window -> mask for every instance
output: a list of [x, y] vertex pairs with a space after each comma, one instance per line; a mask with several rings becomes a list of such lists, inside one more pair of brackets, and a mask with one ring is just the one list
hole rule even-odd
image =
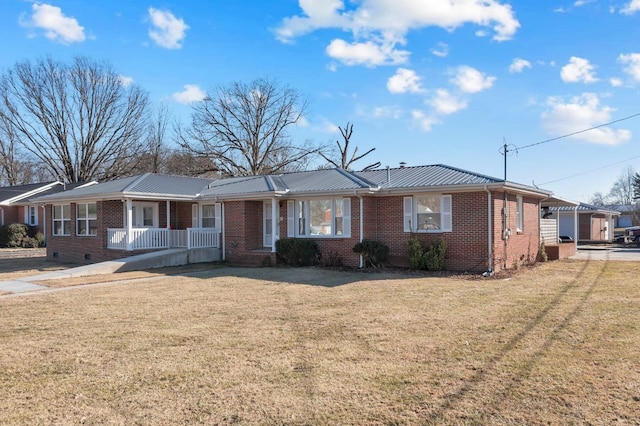
[[522, 196], [518, 195], [517, 197], [516, 195], [516, 225], [518, 233], [523, 231], [523, 200]]
[[37, 226], [38, 224], [38, 213], [37, 206], [33, 205], [34, 206], [29, 206], [25, 207], [25, 223], [32, 226]]
[[70, 205], [53, 205], [53, 235], [71, 235], [70, 220]]
[[336, 198], [334, 199], [317, 199], [289, 201], [287, 205], [288, 215], [288, 237], [350, 237], [350, 198]]
[[404, 197], [404, 232], [451, 232], [452, 228], [451, 195], [431, 194], [421, 194], [411, 197]]
[[97, 235], [97, 203], [88, 203], [86, 204], [77, 204], [76, 223], [77, 221], [76, 235], [87, 236], [93, 236]]
[[204, 228], [219, 228], [220, 222], [220, 203], [208, 205], [202, 205], [202, 222], [201, 226]]

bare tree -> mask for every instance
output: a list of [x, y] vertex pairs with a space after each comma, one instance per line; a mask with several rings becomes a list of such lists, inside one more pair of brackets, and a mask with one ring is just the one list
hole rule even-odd
[[[336, 141], [340, 158], [339, 162], [334, 160], [320, 150], [320, 155], [334, 167], [346, 170], [351, 170], [351, 166], [357, 161], [361, 159], [375, 150], [375, 148], [372, 148], [361, 155], [357, 155], [358, 147], [356, 147], [349, 158], [349, 145], [351, 137], [353, 133], [353, 125], [348, 122], [344, 128], [338, 127], [343, 138], [344, 144], [342, 145], [340, 141]], [[362, 171], [373, 169], [379, 167], [381, 163], [380, 162], [376, 162], [365, 167]]]
[[290, 128], [300, 122], [306, 111], [307, 103], [297, 91], [274, 80], [266, 79], [258, 79], [248, 84], [235, 82], [227, 86], [219, 86], [212, 95], [194, 105], [190, 128], [179, 132], [181, 145], [196, 156], [211, 159], [222, 172], [229, 175], [257, 175], [284, 171], [318, 152], [318, 148], [312, 146], [308, 141], [299, 146], [293, 143], [288, 132]]
[[18, 63], [0, 77], [0, 118], [7, 122], [23, 147], [37, 158], [43, 167], [47, 168], [53, 176], [71, 182], [113, 178], [127, 174], [135, 163], [135, 156], [139, 149], [143, 132], [146, 127], [148, 95], [137, 86], [125, 84], [117, 73], [106, 63], [93, 61], [87, 58], [77, 57], [69, 65], [49, 58], [39, 60], [34, 63], [27, 61]]
[[615, 182], [609, 194], [608, 198], [611, 204], [622, 205], [631, 205], [634, 201], [634, 185], [635, 171], [632, 166], [628, 166], [627, 168], [623, 169], [622, 173]]

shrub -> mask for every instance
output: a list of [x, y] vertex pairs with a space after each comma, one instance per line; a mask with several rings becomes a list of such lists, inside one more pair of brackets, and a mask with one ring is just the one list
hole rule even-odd
[[353, 248], [353, 252], [360, 254], [363, 258], [365, 267], [370, 266], [376, 268], [383, 265], [387, 260], [389, 252], [389, 247], [381, 242], [373, 240], [364, 240], [356, 244]]
[[320, 259], [321, 266], [333, 268], [334, 267], [338, 267], [342, 266], [342, 260], [338, 252], [334, 251], [329, 251], [329, 252], [321, 254]]
[[431, 271], [440, 271], [444, 269], [444, 264], [446, 252], [446, 242], [443, 240], [431, 243], [431, 245], [425, 249], [419, 239], [415, 236], [412, 236], [408, 242], [408, 252], [410, 267], [412, 269], [425, 269]]
[[286, 238], [276, 241], [276, 253], [278, 258], [284, 263], [291, 266], [308, 266], [317, 263], [319, 255], [319, 250], [316, 242], [312, 240], [295, 238]]
[[[43, 246], [44, 241], [44, 237], [41, 233], [37, 233], [35, 228], [25, 224], [15, 223], [0, 227], [0, 247], [9, 247], [14, 248], [21, 247], [26, 248]], [[42, 237], [38, 238], [38, 234]]]
[[541, 241], [538, 254], [537, 259], [539, 262], [544, 262], [548, 261], [548, 256], [546, 252], [546, 247], [544, 241]]

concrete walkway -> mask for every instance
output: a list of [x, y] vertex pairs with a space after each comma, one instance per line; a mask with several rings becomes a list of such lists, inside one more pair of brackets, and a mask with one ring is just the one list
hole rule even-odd
[[640, 261], [640, 248], [634, 247], [604, 246], [593, 245], [595, 246], [579, 246], [577, 252], [571, 259], [584, 260], [618, 261]]
[[0, 281], [0, 292], [21, 293], [50, 289], [46, 286], [37, 284], [38, 281], [74, 278], [75, 277], [89, 276], [161, 267], [184, 265], [190, 263], [196, 263], [217, 260], [210, 256], [215, 254], [205, 252], [206, 249], [197, 249], [201, 252], [178, 248], [142, 254], [116, 260], [87, 265], [48, 273], [25, 277], [7, 281]]

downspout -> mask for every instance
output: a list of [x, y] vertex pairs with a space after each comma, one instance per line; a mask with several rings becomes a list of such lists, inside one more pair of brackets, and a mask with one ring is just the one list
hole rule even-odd
[[[363, 211], [363, 199], [361, 195], [356, 195], [359, 200], [359, 235], [360, 233], [359, 241], [362, 242], [364, 238], [363, 232], [363, 220], [364, 216]], [[364, 265], [363, 264], [363, 258], [361, 254], [359, 257], [359, 268], [362, 269]]]
[[225, 218], [225, 203], [221, 201], [221, 244], [222, 260], [226, 260], [225, 239], [225, 231], [226, 227]]
[[488, 200], [487, 210], [488, 214], [488, 270], [482, 275], [489, 276], [493, 276], [493, 226], [492, 203], [492, 198], [490, 190], [488, 190], [487, 185], [484, 185], [484, 190], [487, 192]]

